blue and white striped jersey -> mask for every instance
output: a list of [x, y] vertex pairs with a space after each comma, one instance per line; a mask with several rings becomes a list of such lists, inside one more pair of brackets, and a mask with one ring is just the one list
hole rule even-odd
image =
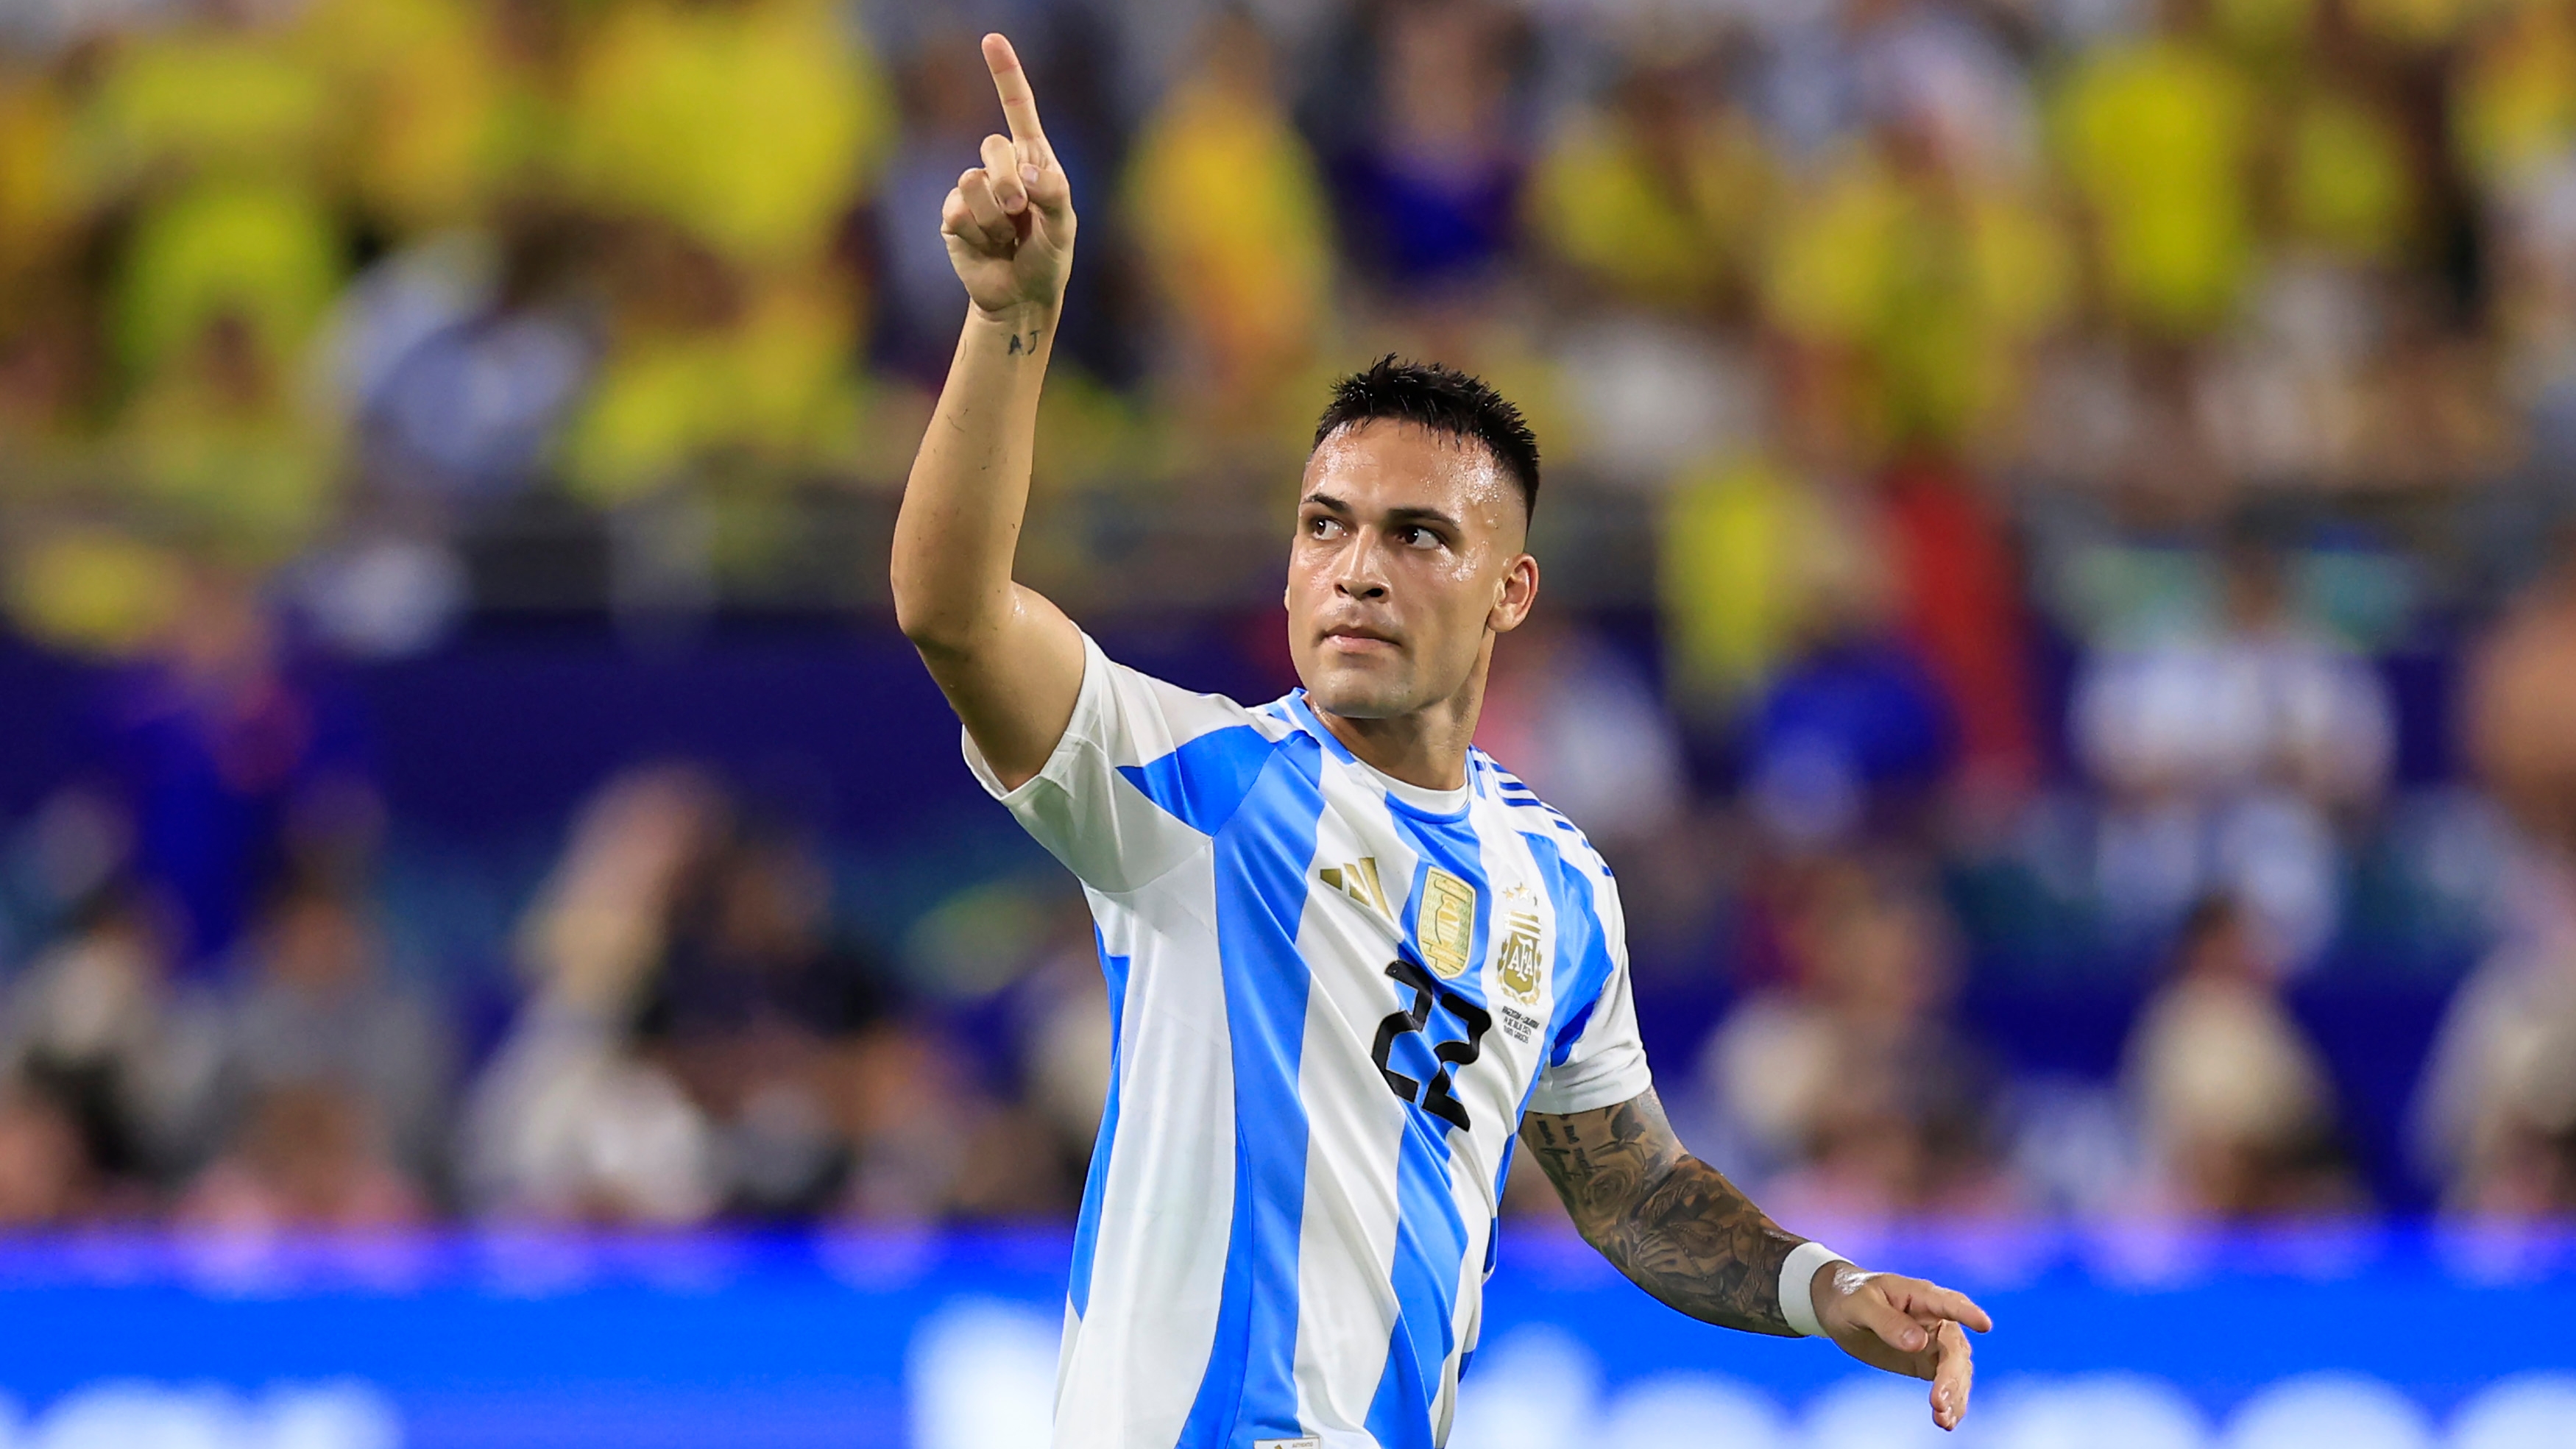
[[1112, 662], [1086, 637], [1084, 682], [1066, 733], [1039, 775], [1007, 793], [967, 741], [975, 773], [1086, 886], [1111, 995], [1114, 1073], [1075, 1237], [1053, 1442], [1062, 1449], [1429, 1449], [1445, 1440], [1459, 1376], [1475, 1346], [1502, 1180], [1522, 1113], [1590, 1111], [1635, 1097], [1650, 1085], [1628, 988], [1622, 917], [1611, 875], [1580, 832], [1479, 750], [1462, 789], [1440, 793], [1393, 780], [1352, 757], [1316, 719], [1300, 691], [1260, 708], [1184, 691]]

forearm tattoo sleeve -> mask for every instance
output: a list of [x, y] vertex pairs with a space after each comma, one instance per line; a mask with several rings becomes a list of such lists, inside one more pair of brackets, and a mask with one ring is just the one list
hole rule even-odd
[[1583, 1237], [1645, 1291], [1686, 1314], [1731, 1328], [1785, 1335], [1792, 1332], [1780, 1311], [1779, 1277], [1788, 1254], [1803, 1240], [1779, 1228], [1721, 1173], [1683, 1151], [1654, 1092], [1613, 1107], [1568, 1115], [1530, 1114], [1522, 1123], [1521, 1140], [1551, 1179]]

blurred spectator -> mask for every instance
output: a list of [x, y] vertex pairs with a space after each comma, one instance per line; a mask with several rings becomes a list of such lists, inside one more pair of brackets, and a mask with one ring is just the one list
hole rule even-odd
[[752, 273], [806, 266], [832, 243], [835, 227], [870, 186], [889, 128], [884, 85], [871, 52], [834, 5], [817, 0], [632, 0], [605, 10], [577, 56], [566, 114], [568, 179], [578, 195], [620, 220], [656, 219]]
[[851, 281], [830, 257], [818, 256], [791, 270], [758, 271], [669, 225], [641, 222], [620, 233], [608, 256], [608, 345], [596, 381], [563, 440], [566, 479], [583, 498], [598, 506], [630, 505], [665, 495], [693, 469], [731, 459], [789, 479], [840, 449], [856, 421], [854, 385], [846, 372], [858, 314]]
[[2340, 909], [2339, 821], [2374, 802], [2387, 782], [2394, 746], [2393, 710], [2384, 684], [2366, 661], [2301, 613], [2284, 560], [2265, 546], [2239, 545], [2226, 554], [2216, 618], [2095, 654], [2076, 683], [2071, 729], [2078, 754], [2107, 794], [2098, 859], [2101, 891], [2117, 918], [2151, 928], [2213, 888], [2239, 896], [2296, 969], [2327, 945]]
[[673, 890], [660, 962], [641, 1013], [640, 1036], [678, 1079], [720, 1135], [729, 1182], [729, 1212], [754, 1217], [805, 1216], [823, 1207], [847, 1166], [824, 1099], [832, 1043], [861, 1032], [885, 1012], [884, 987], [868, 960], [828, 939], [829, 879], [806, 843], [771, 829], [737, 822], [698, 858]]
[[2005, 520], [1981, 479], [1928, 459], [1893, 469], [1883, 482], [1889, 539], [1902, 592], [1904, 631], [1944, 693], [1961, 771], [1971, 785], [2006, 796], [2031, 784], [2037, 772], [2031, 630], [2022, 599], [2022, 565]]
[[1775, 1214], [1870, 1220], [1914, 1213], [1995, 1215], [2019, 1207], [2019, 1192], [2001, 1162], [1991, 1062], [1951, 1019], [1959, 980], [1954, 926], [1936, 899], [1897, 875], [1847, 860], [1826, 860], [1797, 878], [1782, 927], [1790, 980], [1747, 998], [1706, 1043], [1699, 1067], [1720, 1114], [1771, 1173], [1763, 1201]]
[[559, 218], [515, 217], [498, 236], [448, 232], [388, 256], [359, 277], [346, 295], [334, 342], [342, 381], [359, 420], [367, 460], [378, 482], [390, 489], [465, 502], [515, 492], [536, 482], [557, 429], [591, 373], [593, 346], [569, 295], [572, 241]]
[[1568, 108], [1543, 152], [1530, 183], [1527, 212], [1536, 235], [1590, 292], [1628, 307], [1668, 315], [1728, 317], [1745, 304], [1755, 268], [1768, 206], [1779, 198], [1781, 181], [1753, 121], [1734, 103], [1722, 53], [1670, 53], [1660, 37], [1638, 41], [1600, 103]]
[[227, 1150], [199, 1176], [173, 1215], [180, 1225], [237, 1234], [269, 1235], [293, 1231], [382, 1231], [414, 1226], [427, 1219], [427, 1203], [396, 1166], [376, 1126], [369, 1100], [324, 1082], [310, 1081], [269, 1088], [254, 1100]]
[[1917, 135], [1923, 144], [1969, 176], [1996, 177], [2025, 175], [2038, 158], [2028, 75], [2014, 51], [2008, 19], [1977, 7], [1933, 0], [1898, 0], [1856, 7], [1850, 18], [1854, 100], [1859, 114], [1877, 128]]
[[111, 678], [101, 725], [116, 783], [136, 820], [136, 872], [143, 887], [165, 895], [178, 912], [174, 945], [182, 969], [198, 968], [231, 947], [253, 894], [302, 847], [300, 809], [364, 778], [358, 727], [344, 700], [314, 684], [290, 664], [276, 619], [248, 581], [224, 570], [192, 569], [148, 659]]
[[2440, 1181], [2444, 1209], [2462, 1216], [2510, 1220], [2576, 1213], [2576, 888], [2562, 846], [2532, 850], [2515, 870], [2507, 938], [2454, 997], [2442, 1025], [2416, 1101], [2416, 1159]]
[[1418, 306], [1490, 281], [1509, 252], [1524, 166], [1522, 120], [1514, 111], [1512, 52], [1520, 34], [1509, 10], [1485, 0], [1406, 0], [1372, 11], [1374, 104], [1366, 132], [1333, 164], [1351, 256], [1399, 305]]
[[2152, 340], [2196, 336], [2227, 321], [2253, 262], [2256, 243], [2253, 189], [2257, 108], [2255, 89], [2210, 39], [2202, 0], [2159, 0], [2153, 34], [2098, 46], [2078, 58], [2056, 101], [2055, 131], [2072, 187], [2089, 214], [2105, 301], [2113, 315]]
[[2570, 428], [2570, 386], [2576, 384], [2576, 244], [2576, 107], [2576, 21], [2551, 6], [2516, 6], [2490, 15], [2465, 37], [2451, 99], [2451, 138], [2475, 187], [2491, 237], [2494, 275], [2487, 314], [2500, 346], [2503, 378], [2520, 400], [2542, 411], [2537, 431], [2551, 463], [2563, 463], [2576, 439]]
[[95, 1172], [76, 1113], [52, 1095], [13, 1077], [0, 1078], [0, 1235], [69, 1227], [91, 1213], [96, 1189]]
[[852, 1041], [843, 1063], [838, 1111], [856, 1157], [840, 1212], [858, 1222], [916, 1226], [958, 1218], [1008, 1219], [1066, 1215], [1075, 1201], [1058, 1165], [1061, 1154], [1044, 1118], [1025, 1108], [998, 1102], [973, 1078], [967, 1051], [933, 1031], [889, 1022]]
[[118, 36], [107, 45], [81, 110], [76, 151], [93, 203], [131, 206], [136, 215], [121, 245], [111, 318], [123, 385], [113, 479], [143, 508], [182, 522], [233, 562], [273, 567], [316, 536], [336, 488], [335, 439], [295, 382], [297, 360], [344, 278], [340, 230], [319, 175], [331, 124], [328, 85], [298, 53], [289, 19], [272, 7], [206, 4], [186, 7], [182, 23]]
[[1121, 1028], [1112, 1019], [1104, 965], [1097, 952], [1097, 939], [1085, 909], [1075, 932], [1069, 919], [1066, 940], [1032, 975], [1022, 1049], [1022, 1066], [1032, 1107], [1054, 1133], [1067, 1163], [1089, 1159], [1108, 1099], [1114, 1067], [1112, 1045]]
[[2576, 732], [2568, 728], [2576, 719], [2576, 530], [2562, 525], [2555, 539], [2555, 554], [2544, 573], [2515, 597], [2501, 619], [2479, 643], [2465, 694], [2464, 744], [2478, 773], [2527, 838], [2542, 852], [2553, 855], [2576, 848]]
[[[0, 43], [0, 154], [7, 155], [7, 185], [0, 185], [0, 300], [0, 336], [18, 338], [31, 315], [50, 313], [54, 338], [61, 339], [67, 323], [76, 325], [77, 299], [66, 277], [46, 275], [61, 264], [66, 245], [76, 234], [82, 190], [66, 144], [72, 121], [64, 90], [43, 66]], [[10, 348], [9, 386], [0, 387], [0, 426], [59, 423], [45, 408], [50, 393], [68, 382], [36, 355], [20, 353]], [[53, 292], [53, 307], [36, 306], [40, 294]]]
[[2182, 926], [2168, 979], [2146, 1006], [2126, 1049], [2126, 1075], [2160, 1179], [2155, 1196], [2167, 1210], [2195, 1217], [2237, 1219], [2353, 1211], [2365, 1205], [2341, 1151], [2332, 1083], [2316, 1050], [2280, 999], [2281, 965], [2258, 920], [2234, 902], [2217, 896], [2198, 903]]
[[94, 38], [103, 52], [85, 92], [84, 133], [78, 153], [92, 186], [104, 190], [157, 186], [176, 176], [204, 175], [309, 177], [330, 138], [329, 88], [296, 51], [296, 8], [215, 0], [190, 0], [170, 7], [157, 25], [105, 25]]
[[1610, 850], [1651, 833], [1684, 813], [1689, 799], [1679, 740], [1649, 681], [1615, 646], [1593, 633], [1542, 612], [1513, 633], [1508, 650], [1498, 650], [1478, 728], [1478, 744]]
[[2028, 351], [2069, 309], [2072, 270], [2052, 218], [2014, 169], [1974, 153], [1974, 139], [1943, 130], [1944, 115], [1917, 104], [1901, 110], [1794, 193], [1772, 233], [1762, 280], [1769, 312], [1785, 335], [1811, 354], [1798, 362], [1877, 448], [1936, 453], [1990, 445], [2010, 430]]
[[1809, 640], [1851, 627], [1834, 621], [1856, 616], [1875, 622], [1890, 608], [1885, 595], [1886, 542], [1880, 516], [1864, 499], [1778, 459], [1756, 457], [1724, 467], [1693, 471], [1675, 481], [1656, 530], [1663, 638], [1667, 646], [1671, 704], [1704, 720], [1725, 721]]
[[598, 1023], [532, 1003], [479, 1084], [464, 1121], [460, 1157], [470, 1202], [481, 1217], [500, 1222], [676, 1227], [705, 1222], [719, 1207], [717, 1147], [710, 1127], [669, 1074], [621, 1050]]
[[1890, 582], [1873, 566], [1843, 572], [1863, 556], [1852, 555], [1835, 564], [1806, 603], [1798, 646], [1746, 711], [1743, 729], [1746, 793], [1755, 816], [1778, 841], [1796, 851], [1846, 844], [1869, 829], [1905, 830], [1921, 821], [1922, 811], [1956, 759], [1956, 727], [1938, 687], [1916, 653], [1892, 630]]
[[82, 1156], [105, 1177], [139, 1189], [166, 1180], [192, 1163], [191, 1153], [215, 1128], [213, 1095], [222, 1060], [224, 1034], [219, 1012], [203, 992], [178, 990], [171, 979], [167, 934], [142, 895], [112, 884], [101, 889], [76, 912], [66, 933], [10, 980], [0, 1003], [0, 1079], [43, 1085], [49, 1105], [77, 1129]]
[[661, 491], [687, 469], [724, 455], [792, 473], [840, 447], [856, 420], [847, 367], [861, 306], [834, 253], [845, 224], [873, 185], [891, 121], [873, 56], [833, 5], [817, 0], [638, 0], [608, 10], [575, 59], [567, 103], [566, 167], [573, 194], [608, 222], [606, 358], [565, 443], [570, 482], [594, 503], [618, 505]]
[[[364, 906], [335, 881], [302, 878], [280, 889], [254, 937], [243, 978], [226, 1004], [224, 1077], [229, 1095], [253, 1117], [272, 1106], [291, 1122], [316, 1110], [288, 1099], [292, 1093], [341, 1099], [351, 1117], [329, 1129], [351, 1139], [382, 1137], [370, 1150], [423, 1181], [440, 1167], [452, 1049], [441, 1004], [399, 986], [386, 968], [383, 943]], [[243, 1140], [258, 1143], [265, 1128], [253, 1125]]]
[[883, 982], [825, 932], [826, 883], [818, 862], [792, 837], [749, 828], [721, 790], [696, 771], [664, 766], [614, 779], [593, 798], [522, 934], [537, 990], [476, 1088], [461, 1149], [469, 1200], [493, 1216], [678, 1225], [723, 1214], [760, 1220], [839, 1212], [874, 1221], [916, 1222], [1061, 1210], [1067, 1202], [1055, 1148], [1036, 1115], [990, 1098], [968, 1053], [926, 1023], [887, 1017]]
[[1329, 218], [1316, 163], [1289, 122], [1273, 82], [1275, 60], [1266, 37], [1250, 14], [1231, 10], [1208, 22], [1200, 56], [1143, 125], [1128, 166], [1123, 204], [1169, 313], [1167, 377], [1184, 412], [1222, 436], [1254, 433], [1264, 441], [1300, 443], [1310, 389], [1312, 378], [1320, 329], [1328, 317], [1331, 270]]
[[1765, 381], [1737, 330], [1752, 310], [1771, 210], [1787, 195], [1753, 121], [1737, 103], [1730, 52], [1695, 36], [1677, 38], [1658, 25], [1626, 38], [1628, 54], [1596, 100], [1566, 107], [1553, 125], [1524, 196], [1523, 223], [1536, 245], [1523, 271], [1544, 283], [1557, 324], [1548, 345], [1568, 412], [1548, 433], [1550, 458], [1612, 486], [1655, 490], [1759, 442], [1766, 410]]
[[326, 149], [334, 181], [351, 189], [375, 226], [409, 232], [474, 224], [503, 188], [525, 183], [540, 99], [527, 6], [479, 0], [313, 0], [301, 8], [298, 40], [328, 89], [328, 107], [338, 123]]
[[976, 1165], [970, 1157], [972, 1082], [960, 1069], [957, 1052], [927, 1033], [891, 1024], [855, 1043], [845, 1059], [840, 1094], [841, 1128], [857, 1154], [841, 1211], [859, 1222], [907, 1226], [934, 1224], [943, 1217], [959, 1179]]
[[1051, 880], [1006, 879], [953, 892], [916, 922], [905, 943], [904, 966], [916, 998], [914, 1009], [863, 1033], [840, 1054], [835, 1109], [855, 1157], [841, 1212], [860, 1220], [917, 1223], [948, 1218], [1017, 1218], [1070, 1212], [1107, 1096], [1114, 1036], [1095, 929], [1081, 897]]
[[520, 949], [531, 992], [511, 1030], [471, 1090], [457, 1151], [464, 1198], [474, 1212], [503, 1219], [680, 1225], [702, 1220], [717, 1210], [722, 1194], [713, 1128], [668, 1071], [639, 1054], [628, 1036], [668, 927], [671, 894], [716, 822], [719, 801], [708, 781], [688, 770], [658, 767], [617, 777], [597, 791], [576, 820], [563, 856], [522, 923]]
[[[180, 318], [122, 415], [120, 473], [137, 491], [136, 502], [214, 541], [220, 557], [272, 568], [318, 538], [328, 520], [339, 476], [336, 437], [295, 385], [291, 344], [263, 336], [257, 321], [226, 298], [208, 299], [206, 316]], [[247, 237], [240, 246], [313, 253], [279, 263], [300, 266], [331, 247], [318, 218], [290, 215], [291, 204], [220, 197], [168, 217], [169, 235], [147, 232], [140, 244], [193, 260], [235, 240], [198, 233], [278, 231], [281, 235]], [[310, 331], [337, 278], [316, 276], [296, 306], [315, 313], [292, 320], [296, 344]], [[145, 277], [135, 281], [138, 293], [160, 285], [176, 291], [196, 285], [194, 279]], [[164, 305], [159, 298], [138, 298], [136, 309]], [[138, 257], [137, 270], [158, 264], [155, 257]], [[286, 236], [311, 221], [306, 235]]]
[[2576, 836], [2576, 632], [2576, 552], [2563, 532], [2552, 568], [2523, 592], [2482, 645], [2468, 693], [2467, 741], [2476, 766], [2521, 831], [2505, 901], [2504, 934], [2493, 953], [2455, 995], [2434, 1048], [2416, 1105], [2417, 1160], [2442, 1183], [2445, 1207], [2464, 1214], [2515, 1218], [2576, 1210], [2576, 1010], [2576, 875], [2569, 864]]

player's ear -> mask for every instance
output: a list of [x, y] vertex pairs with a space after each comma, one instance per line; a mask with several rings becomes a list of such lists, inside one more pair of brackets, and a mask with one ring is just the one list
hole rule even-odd
[[1539, 571], [1534, 556], [1523, 553], [1516, 556], [1508, 566], [1498, 584], [1494, 603], [1488, 614], [1488, 627], [1497, 633], [1508, 632], [1524, 622], [1534, 604], [1537, 592]]

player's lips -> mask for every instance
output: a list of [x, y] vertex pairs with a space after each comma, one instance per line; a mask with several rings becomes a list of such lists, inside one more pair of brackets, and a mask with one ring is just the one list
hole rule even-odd
[[1398, 643], [1391, 635], [1364, 625], [1349, 625], [1325, 629], [1321, 637], [1323, 642], [1354, 650], [1395, 649]]

